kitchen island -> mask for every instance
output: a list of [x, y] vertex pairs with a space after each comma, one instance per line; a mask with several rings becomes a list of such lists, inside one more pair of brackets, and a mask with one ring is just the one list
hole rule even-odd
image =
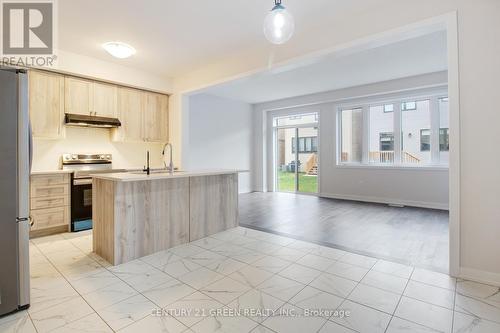
[[140, 172], [99, 174], [93, 175], [93, 248], [96, 253], [114, 265], [123, 263], [182, 244], [197, 240], [224, 230], [236, 227], [238, 223], [238, 170], [212, 170], [210, 171], [176, 172], [172, 174], [165, 172], [154, 172], [149, 175]]

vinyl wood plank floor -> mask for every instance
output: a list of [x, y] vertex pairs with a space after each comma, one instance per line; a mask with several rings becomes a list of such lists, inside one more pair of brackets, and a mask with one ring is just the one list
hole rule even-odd
[[449, 252], [449, 244], [448, 211], [409, 207], [398, 208], [380, 204], [322, 198], [312, 196], [283, 193], [257, 193], [240, 194], [239, 203], [240, 225], [246, 227], [279, 234], [290, 237], [346, 250], [353, 252], [443, 272], [448, 272]]

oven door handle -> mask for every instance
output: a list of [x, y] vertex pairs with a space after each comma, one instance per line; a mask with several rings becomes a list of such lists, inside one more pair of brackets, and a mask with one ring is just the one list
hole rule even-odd
[[92, 183], [92, 179], [74, 179], [73, 181], [73, 185], [77, 186], [80, 185], [91, 185]]

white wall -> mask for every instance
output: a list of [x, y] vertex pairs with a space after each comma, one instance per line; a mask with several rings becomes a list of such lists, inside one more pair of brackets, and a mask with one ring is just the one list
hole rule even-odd
[[[205, 94], [190, 96], [189, 107], [189, 143], [187, 149], [188, 162], [183, 167], [189, 169], [227, 169], [250, 170], [252, 155], [252, 106], [249, 104]], [[243, 193], [252, 191], [252, 177], [250, 172], [246, 172], [239, 175], [239, 192]]]

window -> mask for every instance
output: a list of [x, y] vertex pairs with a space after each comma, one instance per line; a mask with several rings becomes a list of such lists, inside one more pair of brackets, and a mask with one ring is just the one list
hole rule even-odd
[[449, 160], [449, 102], [447, 97], [438, 99], [440, 133], [439, 134], [439, 163], [443, 164], [447, 164]]
[[383, 163], [385, 164], [394, 162], [394, 111], [391, 112], [386, 112], [388, 105], [391, 105], [393, 111], [393, 104], [384, 105], [369, 106], [369, 155], [368, 157], [369, 163], [378, 164]]
[[318, 122], [318, 113], [311, 113], [311, 114], [289, 115], [290, 116], [275, 117], [274, 120], [274, 126], [284, 126], [297, 125], [311, 123]]
[[439, 142], [440, 152], [448, 152], [449, 150], [449, 129], [447, 128], [442, 128], [440, 129]]
[[411, 112], [401, 112], [401, 128], [403, 141], [401, 144], [401, 163], [405, 164], [416, 165], [422, 164], [423, 165], [431, 163], [431, 143], [430, 135], [431, 121], [430, 100], [420, 100], [415, 102], [415, 110]]
[[313, 137], [312, 140], [312, 150], [313, 152], [317, 152], [318, 150], [318, 139], [317, 137]]
[[384, 152], [389, 151], [394, 151], [394, 134], [392, 133], [380, 133], [380, 151]]
[[403, 102], [401, 105], [401, 109], [402, 111], [406, 111], [417, 110], [417, 102]]
[[[338, 141], [339, 154], [338, 159], [339, 163], [382, 164], [417, 166], [425, 166], [448, 163], [449, 141], [448, 98], [429, 97], [420, 99], [410, 100], [403, 98], [386, 103], [365, 104], [355, 108], [340, 109], [338, 117], [339, 126]], [[437, 117], [439, 113], [439, 124]]]
[[428, 129], [424, 129], [420, 130], [420, 151], [430, 151], [430, 130]]
[[341, 136], [340, 141], [341, 154], [340, 155], [340, 161], [345, 163], [360, 162], [362, 161], [362, 149], [363, 115], [363, 108], [354, 108], [356, 109], [341, 110], [340, 115], [341, 128], [340, 129]]
[[[317, 137], [299, 137], [299, 154], [302, 153], [312, 153], [317, 152]], [[296, 153], [296, 141], [295, 137], [292, 137], [291, 140], [292, 153]]]
[[384, 107], [384, 111], [385, 113], [394, 112], [394, 105], [392, 104], [385, 104]]

